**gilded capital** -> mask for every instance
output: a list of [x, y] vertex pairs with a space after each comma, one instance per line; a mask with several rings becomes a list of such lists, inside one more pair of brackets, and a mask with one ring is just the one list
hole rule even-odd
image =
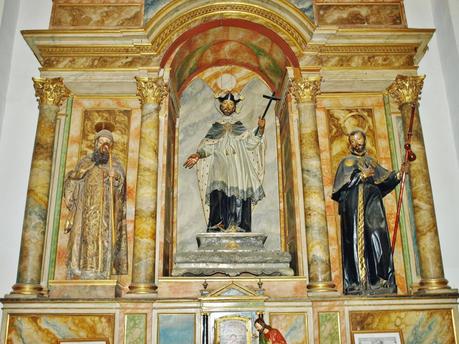
[[44, 78], [32, 78], [34, 83], [35, 94], [40, 105], [51, 105], [60, 106], [65, 99], [70, 95], [70, 90], [63, 84], [63, 79], [59, 77], [50, 79]]
[[136, 77], [137, 85], [137, 95], [140, 99], [142, 105], [147, 104], [154, 104], [159, 105], [164, 99], [168, 93], [167, 85], [165, 85], [163, 79], [161, 78]]
[[299, 78], [292, 80], [290, 88], [290, 92], [295, 98], [298, 103], [310, 102], [314, 102], [316, 97], [320, 92], [321, 81], [321, 77], [317, 76], [318, 77], [303, 78]]
[[389, 87], [387, 90], [390, 95], [394, 98], [399, 105], [408, 104], [417, 102], [421, 93], [424, 83], [425, 75], [419, 76], [410, 76], [398, 75], [393, 83]]

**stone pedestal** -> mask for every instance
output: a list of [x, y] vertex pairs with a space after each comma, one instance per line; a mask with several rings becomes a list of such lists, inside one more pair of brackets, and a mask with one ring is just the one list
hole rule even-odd
[[265, 234], [252, 233], [199, 233], [196, 238], [198, 243], [198, 250], [179, 253], [176, 255], [174, 268], [172, 274], [174, 276], [207, 276], [217, 274], [222, 274], [232, 276], [237, 276], [243, 274], [250, 274], [258, 276], [265, 275], [276, 275], [289, 276], [293, 275], [293, 271], [290, 267], [291, 257], [289, 253], [279, 251], [267, 250], [263, 247], [267, 237]]

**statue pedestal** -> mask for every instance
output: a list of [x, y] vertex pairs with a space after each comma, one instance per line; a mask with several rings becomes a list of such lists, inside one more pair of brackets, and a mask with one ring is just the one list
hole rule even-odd
[[60, 281], [54, 280], [49, 282], [49, 298], [68, 298], [72, 299], [77, 298], [87, 298], [90, 294], [92, 298], [111, 298], [120, 297], [122, 294], [122, 288], [117, 280], [66, 280]]
[[197, 235], [198, 250], [178, 253], [176, 255], [174, 268], [172, 274], [174, 276], [208, 276], [216, 274], [222, 274], [232, 276], [237, 276], [243, 274], [251, 274], [256, 276], [267, 275], [278, 275], [289, 276], [293, 275], [293, 271], [290, 267], [291, 255], [286, 252], [265, 250], [264, 246], [267, 236], [263, 234], [253, 233], [237, 233], [201, 233]]

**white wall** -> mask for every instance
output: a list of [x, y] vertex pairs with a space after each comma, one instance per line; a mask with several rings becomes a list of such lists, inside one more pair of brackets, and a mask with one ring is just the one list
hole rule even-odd
[[[15, 281], [26, 192], [37, 117], [38, 113], [31, 78], [38, 75], [38, 65], [32, 53], [18, 32], [15, 35], [9, 87], [6, 97], [6, 107], [0, 137], [0, 180], [2, 184], [0, 200], [0, 295], [8, 293]], [[421, 105], [421, 113], [431, 173], [438, 224], [445, 265], [446, 275], [453, 286], [459, 287], [459, 251], [456, 246], [459, 241], [459, 217], [455, 216], [459, 208], [459, 169], [452, 126], [450, 107], [448, 100], [452, 96], [446, 93], [447, 86], [443, 73], [450, 73], [459, 64], [442, 66], [439, 45], [440, 43], [435, 36], [419, 72], [427, 74]], [[19, 10], [18, 29], [42, 29], [47, 27], [52, 4], [51, 0], [22, 1]], [[430, 0], [405, 0], [410, 27], [434, 27], [434, 16]], [[0, 60], [0, 69], [9, 61]], [[19, 0], [7, 0], [6, 5], [10, 2], [19, 2]], [[9, 10], [5, 6], [5, 14], [10, 15]], [[0, 89], [0, 97], [6, 93]]]
[[[52, 5], [52, 0], [35, 0], [31, 1], [5, 0], [5, 18], [13, 14], [9, 12], [8, 4], [17, 2], [19, 6], [19, 14], [13, 49], [9, 85], [6, 95], [6, 104], [0, 140], [0, 180], [2, 184], [0, 196], [0, 262], [1, 266], [0, 295], [8, 293], [15, 282], [26, 193], [38, 112], [31, 77], [39, 75], [36, 59], [20, 34], [19, 30], [26, 29], [47, 29]], [[0, 69], [8, 62], [1, 60]], [[1, 90], [0, 95], [4, 95], [4, 90]]]
[[[421, 118], [426, 146], [436, 211], [437, 219], [446, 277], [454, 287], [459, 287], [459, 251], [457, 247], [459, 240], [459, 217], [456, 215], [459, 209], [459, 171], [456, 141], [459, 137], [458, 114], [456, 107], [453, 113], [451, 106], [457, 104], [453, 98], [458, 98], [457, 88], [451, 88], [449, 77], [458, 72], [458, 63], [451, 65], [451, 56], [446, 53], [445, 45], [449, 45], [449, 51], [457, 51], [457, 47], [450, 38], [455, 35], [450, 26], [443, 24], [434, 37], [429, 46], [429, 50], [421, 63], [419, 73], [427, 75], [421, 101]], [[447, 5], [445, 1], [431, 0], [404, 0], [409, 27], [414, 28], [436, 27], [434, 15], [442, 10], [435, 7]], [[445, 23], [451, 20], [449, 13], [442, 13]], [[448, 37], [440, 37], [440, 33]]]
[[0, 136], [1, 134], [2, 122], [5, 111], [6, 97], [9, 80], [12, 52], [16, 29], [20, 0], [0, 0], [0, 40], [1, 44], [0, 55], [0, 130]]
[[0, 0], [0, 24], [1, 26], [3, 12], [4, 6], [4, 0]]

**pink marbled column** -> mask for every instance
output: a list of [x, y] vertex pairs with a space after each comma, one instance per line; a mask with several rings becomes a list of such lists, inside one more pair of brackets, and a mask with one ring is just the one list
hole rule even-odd
[[60, 77], [55, 79], [34, 79], [34, 85], [39, 103], [39, 115], [29, 180], [22, 234], [17, 280], [13, 287], [12, 295], [38, 295], [43, 292], [40, 283], [41, 277], [44, 243], [46, 231], [48, 205], [54, 143], [56, 120], [60, 105], [69, 94]]
[[[416, 237], [420, 261], [421, 279], [419, 293], [432, 292], [443, 292], [447, 289], [449, 289], [448, 282], [444, 277], [444, 273], [439, 239], [429, 172], [419, 112], [415, 111], [412, 140], [411, 145], [413, 151], [416, 155], [418, 159], [411, 163], [409, 177], [413, 201], [414, 215], [416, 230]], [[396, 80], [389, 89], [389, 92], [399, 104], [406, 135], [407, 134], [413, 107], [417, 105], [419, 96], [422, 90], [424, 77], [420, 76], [409, 77], [407, 76], [397, 76]]]
[[320, 90], [320, 78], [312, 77], [292, 81], [292, 92], [295, 97], [298, 106], [302, 177], [303, 183], [303, 194], [305, 225], [308, 254], [309, 283], [307, 288], [312, 292], [330, 292], [336, 291], [335, 286], [332, 281], [327, 222], [326, 217], [324, 191], [322, 173], [316, 115], [315, 96]]
[[137, 179], [134, 244], [132, 279], [128, 294], [135, 295], [156, 294], [155, 275], [156, 222], [157, 208], [158, 151], [159, 137], [159, 115], [160, 105], [167, 93], [167, 89], [160, 78], [136, 78], [138, 91], [142, 106], [138, 175]]

